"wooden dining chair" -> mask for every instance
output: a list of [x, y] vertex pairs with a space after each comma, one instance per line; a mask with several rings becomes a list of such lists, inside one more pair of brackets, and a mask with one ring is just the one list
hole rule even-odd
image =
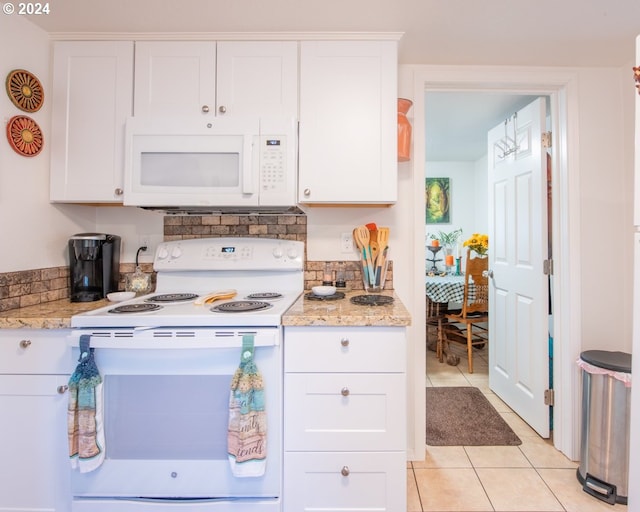
[[457, 343], [466, 345], [468, 358], [468, 367], [469, 373], [473, 373], [473, 348], [486, 346], [488, 342], [488, 300], [489, 296], [488, 271], [488, 258], [471, 257], [471, 250], [467, 251], [464, 287], [464, 296], [461, 311], [446, 314], [439, 320], [438, 331], [438, 354], [443, 354], [450, 343]]

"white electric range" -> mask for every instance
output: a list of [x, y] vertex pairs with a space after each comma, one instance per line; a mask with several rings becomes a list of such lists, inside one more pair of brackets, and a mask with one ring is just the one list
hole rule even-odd
[[[81, 335], [88, 335], [103, 382], [105, 453], [104, 462], [89, 472], [72, 471], [72, 512], [139, 511], [157, 509], [177, 511], [219, 512], [280, 511], [282, 482], [282, 407], [283, 395], [282, 316], [303, 291], [304, 243], [296, 241], [255, 238], [210, 238], [160, 243], [153, 259], [158, 282], [154, 293], [73, 316], [71, 343], [77, 348]], [[244, 354], [248, 336], [254, 347], [253, 359], [262, 376], [267, 422], [267, 460], [264, 475], [240, 478], [230, 469], [227, 441], [230, 384]], [[207, 304], [203, 298], [216, 293], [229, 297]], [[79, 357], [79, 349], [74, 347], [74, 360]]]

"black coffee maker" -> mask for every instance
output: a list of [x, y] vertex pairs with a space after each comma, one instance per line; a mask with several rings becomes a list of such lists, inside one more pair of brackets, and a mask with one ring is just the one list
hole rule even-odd
[[119, 279], [120, 237], [115, 235], [95, 233], [80, 233], [72, 236], [68, 241], [70, 268], [70, 302], [88, 302], [103, 299], [110, 292], [117, 291]]

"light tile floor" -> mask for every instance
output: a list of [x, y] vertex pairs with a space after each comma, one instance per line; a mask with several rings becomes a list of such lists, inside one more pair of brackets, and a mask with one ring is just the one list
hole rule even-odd
[[543, 439], [489, 389], [487, 353], [485, 349], [474, 353], [474, 374], [468, 374], [466, 358], [461, 350], [455, 352], [462, 357], [458, 366], [451, 366], [439, 362], [432, 351], [427, 351], [427, 386], [474, 386], [480, 389], [521, 439], [523, 445], [492, 447], [458, 446], [446, 447], [426, 446], [425, 460], [407, 463], [407, 498], [408, 512], [442, 512], [446, 511], [467, 512], [479, 511], [538, 512], [564, 511], [569, 512], [626, 512], [628, 507], [621, 505], [611, 506], [586, 494], [582, 489], [576, 477], [577, 463], [571, 461], [553, 447], [551, 441]]

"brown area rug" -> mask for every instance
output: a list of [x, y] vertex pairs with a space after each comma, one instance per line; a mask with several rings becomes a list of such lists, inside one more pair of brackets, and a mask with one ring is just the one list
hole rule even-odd
[[506, 445], [511, 446], [520, 445], [521, 441], [478, 388], [472, 387], [426, 387], [426, 444], [434, 446], [491, 446]]

